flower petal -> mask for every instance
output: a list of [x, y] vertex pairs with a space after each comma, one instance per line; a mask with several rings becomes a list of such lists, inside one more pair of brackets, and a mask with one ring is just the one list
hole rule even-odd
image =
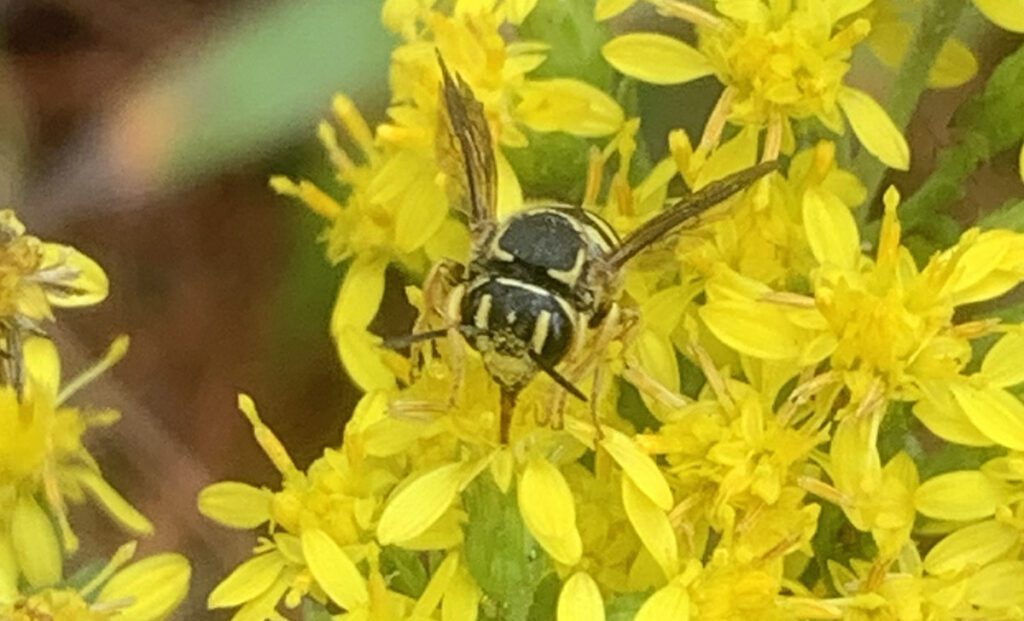
[[1024, 367], [1021, 363], [1024, 358], [1024, 331], [1014, 330], [1003, 335], [989, 351], [982, 363], [980, 372], [991, 385], [1003, 388], [1012, 386], [1024, 382]]
[[98, 472], [84, 467], [78, 467], [69, 470], [74, 479], [90, 492], [93, 496], [106, 511], [125, 528], [136, 534], [145, 535], [153, 534], [154, 530], [152, 523], [115, 490]]
[[209, 595], [207, 602], [208, 607], [212, 609], [240, 606], [256, 598], [272, 586], [285, 567], [285, 560], [279, 552], [274, 551], [253, 557], [240, 565], [215, 587]]
[[605, 612], [602, 597], [597, 585], [587, 572], [577, 572], [565, 582], [560, 593], [557, 606], [557, 621], [605, 621]]
[[152, 556], [134, 563], [122, 569], [105, 584], [97, 598], [97, 603], [131, 602], [127, 607], [119, 608], [117, 619], [127, 621], [153, 621], [165, 618], [182, 603], [188, 592], [191, 575], [191, 568], [187, 559], [179, 554], [166, 553]]
[[803, 221], [809, 245], [814, 256], [820, 264], [829, 264], [849, 270], [855, 266], [860, 256], [859, 237], [856, 223], [848, 207], [833, 194], [811, 187], [805, 193], [803, 201]]
[[570, 488], [559, 470], [546, 459], [534, 454], [528, 461], [519, 481], [517, 492], [519, 508], [525, 524], [531, 533], [554, 560], [565, 565], [574, 565], [580, 560], [582, 553], [582, 543], [576, 524], [576, 515], [574, 501]]
[[628, 477], [622, 477], [622, 500], [628, 518], [634, 529], [648, 551], [665, 573], [665, 579], [671, 579], [679, 572], [678, 544], [674, 531], [666, 513], [637, 488]]
[[451, 463], [439, 467], [420, 476], [398, 491], [384, 509], [377, 530], [377, 537], [381, 545], [398, 544], [422, 534], [447, 511], [454, 501], [464, 477], [462, 463]]
[[951, 472], [934, 477], [924, 482], [917, 490], [915, 497], [915, 506], [920, 513], [932, 518], [956, 521], [966, 521], [980, 519], [992, 516], [998, 507], [1009, 500], [1009, 492], [1005, 486], [981, 472], [968, 470]]
[[913, 413], [931, 432], [946, 440], [969, 446], [990, 446], [994, 443], [974, 425], [954, 398], [947, 385], [941, 382], [925, 381], [920, 384], [924, 397], [913, 405]]
[[538, 0], [507, 0], [505, 4], [506, 8], [506, 17], [509, 22], [516, 25], [520, 25], [536, 7]]
[[839, 93], [837, 101], [849, 120], [854, 132], [866, 150], [890, 167], [901, 170], [908, 170], [910, 163], [910, 150], [905, 138], [884, 109], [868, 94], [860, 90], [844, 86]]
[[401, 252], [410, 253], [420, 249], [430, 238], [436, 234], [448, 216], [449, 206], [445, 192], [433, 178], [421, 174], [411, 186], [397, 198], [398, 203], [395, 218], [394, 246]]
[[956, 401], [963, 409], [969, 420], [986, 436], [998, 444], [1016, 450], [1024, 450], [1024, 406], [1019, 399], [1001, 388], [979, 388], [963, 383], [953, 383], [950, 387]]
[[465, 567], [460, 565], [451, 582], [442, 602], [442, 621], [476, 621], [482, 596], [481, 590]]
[[334, 307], [331, 322], [332, 328], [336, 329], [341, 326], [367, 327], [377, 314], [383, 294], [384, 286], [384, 272], [388, 263], [382, 259], [361, 257], [350, 264], [346, 273]]
[[1020, 151], [1018, 159], [1018, 173], [1022, 181], [1024, 181], [1024, 145], [1023, 143]]
[[79, 307], [93, 305], [105, 299], [109, 290], [109, 283], [105, 272], [94, 260], [72, 247], [50, 243], [43, 243], [43, 257], [39, 271], [55, 270], [59, 271], [70, 270], [70, 274], [59, 278], [58, 286], [45, 286], [47, 300], [54, 306], [63, 307]]
[[602, 54], [611, 65], [623, 74], [645, 82], [657, 84], [681, 84], [709, 75], [713, 72], [713, 68], [708, 60], [701, 52], [677, 39], [661, 34], [646, 32], [622, 35], [614, 38], [602, 47]]
[[600, 444], [623, 470], [625, 475], [631, 479], [638, 489], [663, 511], [667, 511], [673, 507], [673, 497], [667, 481], [655, 462], [649, 455], [638, 448], [635, 442], [627, 436], [617, 430], [609, 428]]
[[200, 492], [198, 499], [199, 510], [205, 516], [231, 528], [242, 529], [252, 529], [270, 520], [270, 505], [273, 495], [269, 490], [255, 487], [245, 483], [229, 481], [225, 481], [209, 485]]
[[966, 600], [975, 606], [985, 608], [1004, 609], [1021, 606], [1024, 602], [1024, 567], [1024, 561], [1014, 560], [995, 563], [981, 569], [970, 578]]
[[603, 21], [609, 19], [618, 15], [630, 8], [638, 1], [636, 0], [597, 0], [594, 11], [594, 19], [597, 21]]
[[959, 529], [946, 537], [932, 548], [924, 560], [924, 567], [930, 574], [937, 575], [958, 572], [971, 565], [985, 566], [1006, 553], [1019, 540], [1019, 531], [1012, 526], [993, 520], [989, 520]]
[[975, 5], [987, 18], [998, 26], [1010, 31], [1024, 33], [1024, 0], [974, 0]]
[[351, 326], [341, 326], [333, 332], [340, 359], [353, 382], [364, 392], [394, 389], [396, 380], [393, 371], [385, 364], [381, 355], [380, 339], [370, 334], [364, 329]]
[[769, 304], [737, 299], [716, 301], [707, 304], [699, 309], [699, 315], [714, 335], [725, 344], [739, 352], [757, 358], [772, 360], [783, 360], [796, 358], [800, 355], [803, 332], [792, 325], [778, 307]]
[[497, 213], [500, 220], [522, 209], [524, 202], [521, 186], [514, 169], [500, 148], [496, 152], [496, 161], [498, 192], [497, 201]]
[[452, 580], [460, 567], [458, 553], [450, 553], [434, 571], [429, 582], [417, 601], [411, 615], [411, 619], [427, 619], [431, 617], [447, 591]]
[[635, 616], [634, 621], [690, 621], [690, 601], [688, 591], [681, 585], [674, 582], [657, 591], [646, 600]]
[[347, 610], [351, 610], [367, 604], [370, 600], [366, 580], [349, 557], [328, 534], [318, 529], [308, 529], [301, 534], [302, 551], [307, 565], [314, 578], [333, 601]]
[[63, 560], [60, 543], [51, 521], [45, 512], [31, 495], [21, 492], [16, 502], [10, 520], [10, 532], [17, 562], [22, 574], [31, 586], [39, 588], [53, 585], [61, 581]]
[[953, 88], [962, 85], [975, 77], [978, 70], [978, 62], [973, 52], [961, 41], [954, 36], [945, 41], [929, 74], [929, 86], [936, 88]]
[[528, 81], [519, 90], [521, 100], [516, 109], [517, 116], [533, 130], [543, 132], [560, 131], [583, 137], [599, 137], [615, 133], [622, 125], [625, 119], [624, 111], [613, 98], [599, 89], [581, 80], [561, 78]]

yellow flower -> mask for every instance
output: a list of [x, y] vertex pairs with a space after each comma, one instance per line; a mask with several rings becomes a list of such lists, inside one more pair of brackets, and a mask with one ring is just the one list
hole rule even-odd
[[2, 367], [4, 381], [21, 391], [22, 375], [20, 352], [23, 333], [43, 333], [43, 321], [53, 321], [52, 307], [76, 307], [93, 305], [103, 300], [107, 295], [108, 281], [101, 267], [88, 257], [69, 246], [47, 242], [26, 234], [24, 227], [12, 210], [0, 210], [0, 335], [4, 340], [7, 361]]
[[[865, 201], [866, 190], [856, 177], [836, 164], [834, 143], [823, 141], [814, 147], [795, 153], [786, 173], [773, 175], [746, 198], [735, 202], [727, 217], [714, 219], [696, 235], [688, 236], [677, 248], [686, 273], [705, 279], [723, 264], [744, 276], [774, 287], [787, 288], [805, 286], [805, 281], [816, 262], [804, 225], [804, 211], [801, 207], [808, 198], [818, 197], [831, 203], [853, 209]], [[719, 147], [706, 159], [695, 153], [686, 134], [680, 130], [670, 135], [670, 148], [683, 176], [695, 188], [754, 163], [756, 157], [757, 133], [746, 129]]]
[[160, 621], [168, 617], [180, 604], [187, 594], [191, 573], [190, 565], [184, 557], [176, 554], [155, 555], [125, 566], [135, 554], [135, 543], [121, 547], [109, 562], [84, 585], [78, 588], [64, 587], [51, 587], [10, 598], [0, 596], [0, 617], [6, 621], [37, 621], [41, 619], [57, 621]]
[[[538, 378], [519, 395], [508, 446], [497, 444], [498, 396], [494, 383], [475, 354], [465, 373], [464, 395], [474, 397], [458, 399], [454, 407], [444, 404], [450, 393], [450, 381], [441, 362], [436, 360], [440, 373], [427, 370], [416, 384], [399, 394], [386, 413], [384, 400], [375, 421], [356, 431], [350, 427], [345, 440], [369, 447], [386, 438], [402, 438], [389, 442], [389, 451], [417, 455], [422, 462], [417, 471], [402, 485], [384, 509], [376, 532], [380, 543], [404, 545], [422, 535], [459, 504], [459, 492], [478, 476], [489, 476], [504, 494], [514, 489], [522, 519], [530, 533], [560, 567], [571, 568], [579, 565], [586, 552], [577, 510], [578, 492], [572, 485], [585, 483], [578, 473], [568, 479], [565, 471], [574, 472], [573, 464], [589, 450], [597, 451], [601, 463], [621, 474], [623, 501], [631, 523], [643, 540], [648, 526], [659, 530], [673, 501], [670, 488], [654, 462], [628, 435], [612, 426], [603, 426], [603, 437], [596, 438], [587, 404], [560, 403], [553, 396], [561, 395], [546, 378]], [[551, 429], [552, 410], [563, 407], [564, 429]], [[613, 401], [600, 394], [597, 401], [612, 419]], [[635, 500], [632, 504], [626, 500], [628, 494]]]
[[[444, 598], [453, 599], [447, 606], [461, 608], [475, 587], [459, 563], [456, 547], [461, 540], [459, 525], [454, 519], [433, 525], [433, 532], [414, 541], [404, 541], [406, 547], [422, 550], [452, 550], [418, 600], [391, 589], [382, 571], [381, 548], [374, 539], [385, 497], [394, 490], [406, 468], [400, 464], [404, 460], [383, 458], [374, 442], [347, 441], [340, 450], [329, 449], [304, 472], [296, 468], [284, 447], [260, 420], [251, 399], [242, 394], [238, 404], [251, 423], [257, 440], [282, 476], [282, 488], [276, 492], [228, 481], [209, 486], [199, 495], [199, 508], [205, 515], [229, 527], [247, 529], [268, 525], [268, 537], [261, 537], [252, 558], [238, 566], [209, 594], [209, 608], [239, 608], [234, 619], [272, 618], [281, 603], [294, 609], [306, 595], [322, 603], [332, 601], [356, 618], [393, 619], [430, 618]], [[349, 429], [357, 429], [381, 400], [380, 392], [365, 396]], [[434, 502], [415, 507], [415, 511], [446, 512]]]
[[991, 21], [1001, 28], [1019, 33], [1024, 32], [1024, 3], [1020, 0], [973, 0], [974, 5]]
[[339, 95], [334, 99], [333, 112], [357, 152], [351, 153], [342, 148], [334, 127], [323, 122], [317, 132], [336, 170], [337, 181], [348, 190], [343, 202], [309, 181], [274, 177], [270, 181], [275, 191], [298, 198], [328, 220], [327, 253], [332, 262], [350, 261], [331, 319], [331, 331], [346, 369], [362, 390], [394, 389], [397, 377], [408, 374], [404, 361], [378, 348], [380, 340], [366, 330], [381, 305], [386, 267], [393, 262], [419, 278], [440, 258], [465, 259], [470, 246], [465, 225], [450, 213], [448, 195], [456, 186], [446, 175], [453, 165], [438, 154], [439, 87], [441, 80], [437, 57], [440, 53], [451, 70], [467, 82], [484, 106], [491, 130], [500, 145], [496, 152], [500, 214], [519, 208], [523, 199], [518, 180], [500, 147], [526, 147], [525, 127], [540, 132], [562, 131], [585, 137], [597, 137], [615, 133], [623, 123], [623, 111], [613, 99], [595, 87], [574, 79], [535, 80], [526, 76], [545, 60], [547, 44], [528, 41], [506, 42], [500, 31], [507, 21], [518, 24], [531, 11], [533, 3], [514, 0], [491, 2], [460, 2], [449, 14], [430, 3], [390, 0], [383, 6], [383, 22], [405, 40], [392, 54], [391, 75], [392, 102], [387, 121], [373, 131], [348, 98]]
[[865, 92], [844, 84], [853, 48], [870, 33], [871, 23], [866, 19], [846, 19], [867, 4], [864, 0], [782, 3], [761, 0], [746, 2], [717, 1], [717, 15], [680, 0], [650, 0], [660, 13], [695, 24], [699, 39], [697, 48], [658, 33], [634, 33], [618, 36], [603, 47], [604, 57], [622, 73], [641, 80], [661, 84], [677, 84], [714, 74], [726, 88], [705, 130], [700, 149], [706, 152], [719, 143], [726, 120], [759, 131], [767, 129], [763, 159], [775, 159], [781, 150], [790, 151], [794, 143], [792, 121], [814, 118], [836, 134], [844, 132], [844, 115], [864, 148], [890, 167], [907, 169], [911, 158], [906, 140], [881, 106]]
[[899, 195], [892, 189], [885, 196], [886, 209], [875, 259], [861, 255], [859, 236], [848, 208], [826, 194], [807, 194], [803, 205], [806, 234], [819, 267], [811, 274], [814, 298], [779, 292], [724, 270], [711, 279], [707, 288], [709, 303], [701, 309], [700, 316], [719, 339], [745, 356], [769, 360], [789, 361], [803, 367], [828, 358], [833, 369], [841, 372], [855, 404], [890, 398], [918, 400], [936, 383], [958, 378], [970, 357], [969, 340], [990, 332], [992, 323], [983, 321], [955, 324], [953, 313], [956, 306], [997, 297], [1024, 279], [1024, 236], [1006, 230], [968, 230], [954, 247], [933, 256], [924, 268], [917, 268], [908, 250], [900, 245], [900, 232], [896, 211]]
[[[65, 401], [76, 391], [123, 356], [127, 348], [127, 338], [121, 337], [115, 341], [103, 359], [60, 390], [60, 364], [54, 345], [46, 339], [30, 339], [25, 344], [25, 356], [28, 373], [25, 395], [19, 400], [14, 389], [8, 386], [0, 387], [0, 425], [6, 432], [0, 436], [0, 516], [10, 516], [0, 520], [0, 547], [10, 546], [16, 561], [15, 567], [32, 586], [48, 586], [61, 580], [62, 550], [74, 552], [79, 544], [67, 519], [67, 502], [82, 503], [90, 495], [123, 527], [136, 534], [150, 534], [153, 526], [104, 479], [97, 463], [83, 443], [83, 436], [90, 428], [110, 426], [120, 415], [113, 410], [84, 410], [66, 405]], [[58, 532], [54, 527], [50, 515], [57, 521]]]

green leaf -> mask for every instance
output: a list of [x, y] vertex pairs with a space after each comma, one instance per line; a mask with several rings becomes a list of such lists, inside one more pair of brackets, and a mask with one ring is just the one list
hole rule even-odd
[[472, 576], [496, 608], [496, 616], [503, 621], [528, 621], [539, 586], [552, 569], [548, 557], [527, 530], [519, 514], [515, 490], [510, 488], [508, 495], [503, 494], [486, 473], [477, 477], [463, 494], [463, 501], [468, 513], [468, 519], [465, 525], [465, 538], [464, 547], [467, 566]]
[[832, 584], [827, 562], [831, 560], [847, 566], [851, 558], [873, 558], [877, 552], [877, 548], [870, 534], [861, 532], [854, 528], [840, 508], [827, 502], [822, 502], [817, 530], [811, 542], [814, 553], [814, 562], [809, 564], [799, 579], [806, 586], [816, 585], [823, 580], [827, 584], [830, 595], [834, 596], [839, 594]]
[[332, 616], [325, 606], [315, 601], [308, 597], [303, 599], [302, 616], [302, 621], [332, 621]]
[[626, 594], [614, 597], [609, 600], [606, 606], [606, 621], [632, 621], [640, 608], [650, 595], [650, 591]]
[[1007, 229], [1019, 232], [1024, 232], [1024, 200], [1012, 199], [992, 212], [983, 217], [977, 224], [984, 229]]
[[538, 586], [535, 592], [533, 604], [527, 621], [555, 621], [556, 619], [558, 597], [562, 587], [562, 583], [557, 574], [552, 572], [545, 577]]
[[920, 443], [916, 434], [921, 431], [921, 426], [912, 415], [910, 402], [892, 402], [881, 424], [877, 444], [881, 462], [886, 463], [901, 451], [905, 451], [916, 463], [925, 458], [925, 452]]
[[584, 193], [588, 161], [588, 152], [591, 145], [597, 142], [559, 132], [539, 133], [524, 127], [522, 131], [528, 137], [529, 147], [520, 149], [506, 148], [504, 153], [517, 174], [526, 199], [541, 197], [570, 204], [579, 204]]
[[395, 546], [386, 546], [382, 551], [380, 560], [382, 573], [390, 577], [389, 586], [394, 590], [415, 599], [421, 595], [426, 587], [430, 577], [422, 562], [420, 553]]
[[593, 20], [594, 0], [548, 0], [539, 3], [520, 27], [519, 34], [522, 39], [539, 40], [551, 46], [546, 62], [532, 73], [530, 77], [571, 77], [581, 79], [608, 92], [611, 88], [614, 73], [601, 54], [601, 48], [611, 37], [606, 25]]
[[960, 108], [954, 118], [955, 132], [962, 136], [961, 140], [940, 155], [935, 171], [915, 194], [900, 207], [900, 216], [907, 231], [925, 226], [937, 213], [963, 197], [967, 186], [966, 181], [979, 165], [1002, 151], [1019, 146], [1024, 137], [1024, 97], [1024, 45], [1003, 60], [992, 74], [983, 91]]
[[944, 473], [962, 470], [975, 470], [988, 461], [1005, 454], [1008, 450], [1000, 446], [984, 447], [970, 447], [936, 441], [937, 446], [932, 447], [922, 460], [917, 463], [921, 480], [927, 480]]
[[631, 423], [638, 432], [653, 431], [659, 428], [661, 423], [646, 406], [637, 388], [625, 380], [620, 380], [616, 383], [619, 387], [619, 395], [617, 403], [617, 410], [622, 417]]

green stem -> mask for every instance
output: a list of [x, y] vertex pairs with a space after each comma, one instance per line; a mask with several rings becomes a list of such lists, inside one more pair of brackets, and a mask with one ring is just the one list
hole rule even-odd
[[[927, 87], [929, 74], [943, 45], [955, 29], [961, 14], [968, 4], [967, 0], [931, 0], [924, 9], [921, 19], [896, 77], [888, 103], [887, 109], [896, 126], [902, 129], [907, 127], [921, 95]], [[869, 190], [869, 203], [857, 214], [862, 225], [878, 193], [885, 171], [885, 166], [865, 150], [854, 159], [853, 170]]]

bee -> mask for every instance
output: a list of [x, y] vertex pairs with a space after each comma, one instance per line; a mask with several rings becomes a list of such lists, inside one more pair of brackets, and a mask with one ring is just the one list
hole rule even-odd
[[434, 267], [424, 286], [425, 293], [440, 287], [446, 328], [418, 331], [389, 343], [393, 348], [449, 336], [454, 344], [463, 339], [480, 354], [486, 370], [501, 389], [499, 440], [506, 445], [517, 394], [542, 372], [574, 397], [586, 402], [587, 398], [572, 382], [588, 364], [575, 364], [569, 373], [563, 366], [570, 353], [588, 346], [600, 351], [610, 343], [621, 314], [618, 302], [625, 265], [640, 252], [777, 168], [775, 162], [766, 162], [736, 173], [682, 198], [622, 239], [601, 217], [577, 205], [535, 204], [503, 219], [497, 217], [497, 176], [493, 141], [481, 103], [461, 76], [453, 76], [439, 55], [442, 105], [441, 151], [455, 154], [459, 170], [449, 171], [460, 182], [471, 238], [470, 260], [466, 266], [448, 261]]

